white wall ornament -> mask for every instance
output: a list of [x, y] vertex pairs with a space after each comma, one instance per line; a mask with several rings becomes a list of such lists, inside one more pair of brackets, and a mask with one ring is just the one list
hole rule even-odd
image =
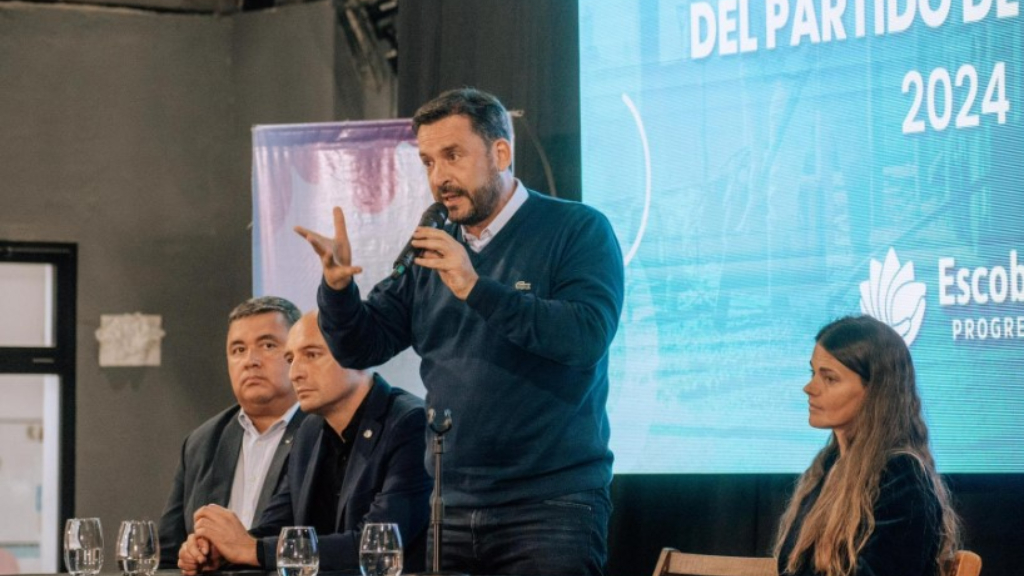
[[101, 324], [95, 335], [100, 345], [99, 362], [101, 367], [161, 366], [161, 341], [165, 334], [161, 327], [162, 319], [161, 315], [145, 315], [140, 313], [115, 315], [101, 315]]

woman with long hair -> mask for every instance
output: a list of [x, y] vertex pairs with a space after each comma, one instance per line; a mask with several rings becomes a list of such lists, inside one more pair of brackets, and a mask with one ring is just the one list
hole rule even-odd
[[937, 576], [959, 546], [959, 521], [951, 506], [949, 494], [935, 468], [916, 387], [914, 366], [907, 345], [891, 327], [867, 315], [838, 319], [819, 330], [811, 359], [811, 378], [804, 388], [809, 400], [809, 425], [833, 430], [829, 440], [800, 479], [780, 523], [775, 549], [781, 576]]

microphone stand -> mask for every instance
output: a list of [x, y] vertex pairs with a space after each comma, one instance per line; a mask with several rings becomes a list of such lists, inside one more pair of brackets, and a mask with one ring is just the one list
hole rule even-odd
[[441, 558], [444, 505], [442, 494], [442, 456], [444, 452], [444, 436], [451, 428], [453, 423], [450, 410], [445, 409], [439, 423], [435, 409], [431, 408], [427, 411], [428, 426], [434, 433], [434, 440], [432, 452], [434, 463], [434, 486], [431, 501], [431, 521], [433, 532], [433, 542], [431, 571], [422, 576], [467, 576], [458, 572], [441, 570]]

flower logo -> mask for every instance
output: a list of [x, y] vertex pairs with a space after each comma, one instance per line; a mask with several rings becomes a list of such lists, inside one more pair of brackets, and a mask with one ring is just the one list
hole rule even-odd
[[909, 347], [917, 336], [924, 317], [926, 302], [925, 298], [926, 286], [923, 282], [915, 282], [914, 263], [909, 261], [901, 265], [894, 248], [890, 247], [883, 264], [873, 258], [870, 263], [870, 272], [869, 279], [860, 283], [860, 305], [862, 312], [888, 324], [901, 336]]

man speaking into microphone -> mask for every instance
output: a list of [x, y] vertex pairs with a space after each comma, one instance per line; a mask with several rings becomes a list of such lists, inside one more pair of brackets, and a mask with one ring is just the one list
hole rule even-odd
[[612, 459], [606, 410], [608, 349], [617, 329], [624, 287], [622, 254], [608, 220], [593, 207], [551, 198], [530, 190], [512, 175], [511, 129], [506, 109], [493, 95], [469, 88], [447, 91], [418, 109], [412, 122], [434, 199], [447, 209], [449, 224], [441, 229], [420, 225], [410, 243], [419, 253], [411, 267], [379, 282], [363, 302], [353, 277], [362, 270], [354, 265], [343, 212], [335, 207], [333, 238], [297, 227], [322, 260], [324, 276], [318, 294], [321, 328], [338, 363], [354, 368], [379, 365], [410, 346], [419, 354], [428, 407], [451, 410], [455, 425], [447, 435], [443, 477], [445, 503], [442, 568], [475, 574], [600, 575], [605, 563]]

